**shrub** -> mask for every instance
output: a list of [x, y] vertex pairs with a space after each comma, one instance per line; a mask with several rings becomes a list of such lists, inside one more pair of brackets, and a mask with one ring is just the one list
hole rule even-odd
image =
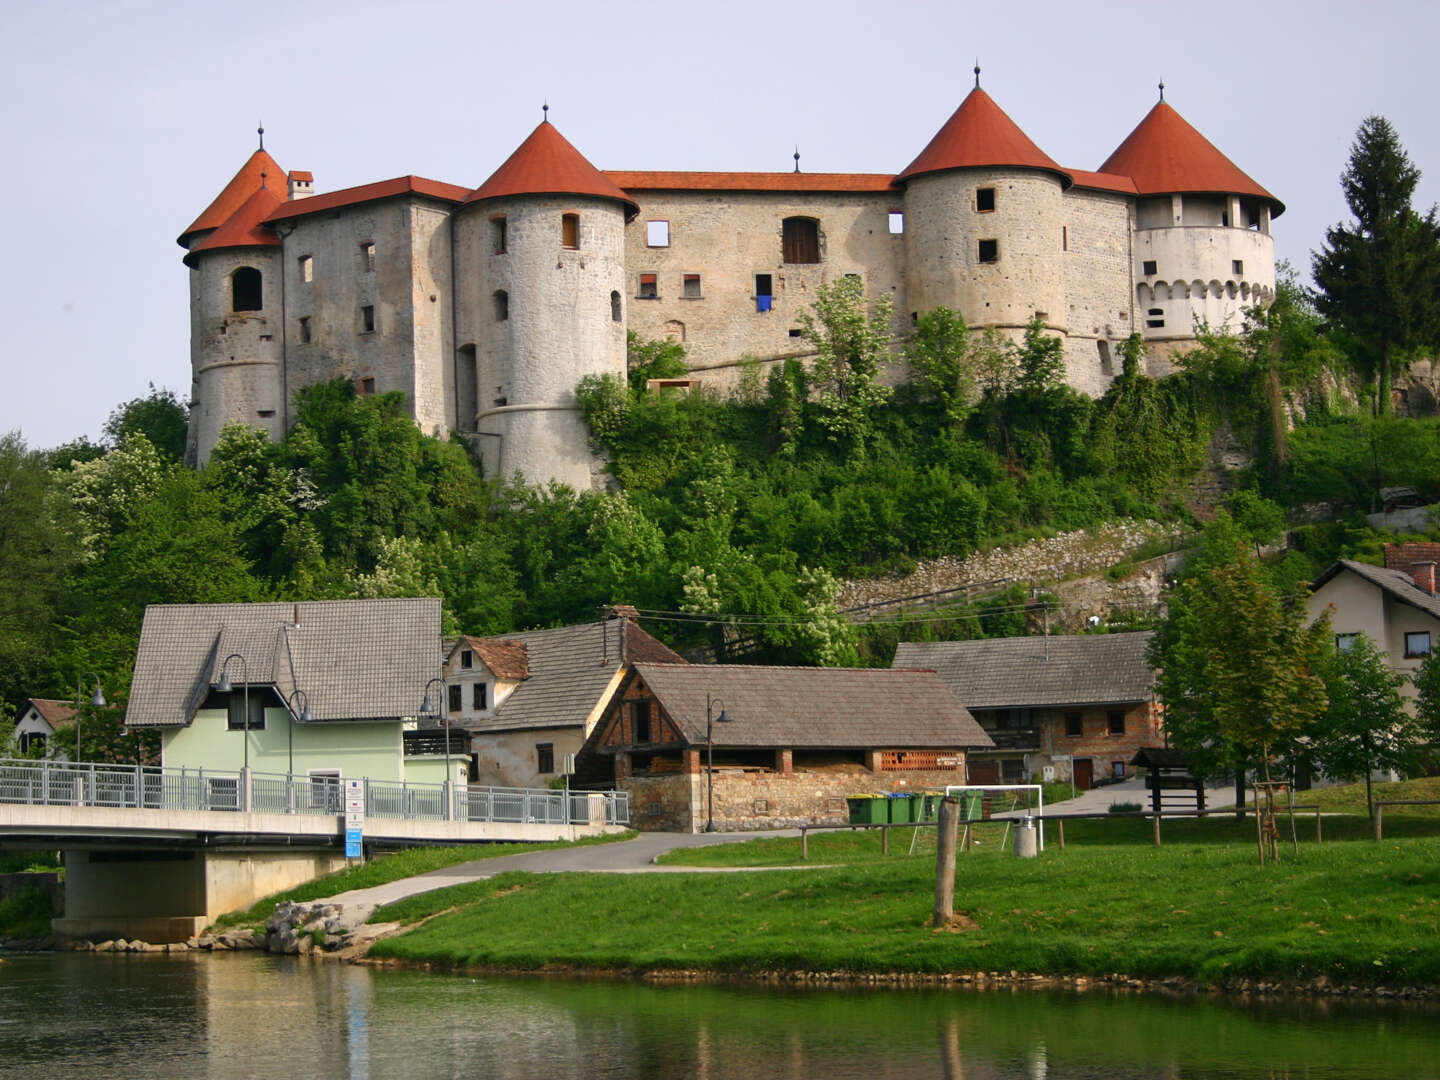
[[1108, 812], [1114, 814], [1141, 812], [1143, 807], [1139, 802], [1123, 801], [1110, 803]]

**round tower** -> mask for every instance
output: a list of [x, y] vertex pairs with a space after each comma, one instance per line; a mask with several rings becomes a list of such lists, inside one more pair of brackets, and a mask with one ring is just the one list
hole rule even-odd
[[474, 407], [474, 424], [487, 473], [508, 477], [518, 473], [529, 483], [563, 482], [578, 490], [588, 490], [597, 464], [573, 390], [586, 375], [626, 376], [624, 226], [639, 209], [622, 191], [600, 173], [546, 119], [465, 203], [456, 218], [458, 397], [462, 411]]
[[1063, 193], [1071, 177], [1032, 142], [979, 85], [977, 68], [976, 86], [918, 157], [895, 180], [905, 185], [907, 293], [910, 309], [917, 315], [941, 305], [960, 311], [970, 328], [997, 327], [1013, 339], [1037, 313], [1052, 331], [1066, 334]]
[[262, 222], [285, 201], [269, 184], [281, 185], [285, 175], [262, 148], [250, 159], [222, 193], [178, 240], [189, 249], [183, 261], [190, 267], [190, 298], [192, 381], [188, 456], [196, 465], [206, 462], [226, 423], [239, 422], [263, 429], [274, 440], [283, 436], [283, 351], [281, 266], [281, 239]]
[[1271, 220], [1285, 210], [1283, 204], [1243, 172], [1164, 101], [1162, 83], [1160, 100], [1100, 168], [1102, 172], [1131, 176], [1137, 189], [1133, 254], [1136, 322], [1147, 342], [1153, 372], [1167, 372], [1174, 355], [1193, 344], [1197, 319], [1216, 329], [1240, 330], [1244, 308], [1272, 301], [1276, 284]]

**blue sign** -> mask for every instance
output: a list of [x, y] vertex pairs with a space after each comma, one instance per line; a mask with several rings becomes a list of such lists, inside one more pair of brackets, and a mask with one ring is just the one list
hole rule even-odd
[[345, 834], [345, 854], [347, 858], [363, 858], [362, 847], [362, 830], [358, 828], [347, 828]]

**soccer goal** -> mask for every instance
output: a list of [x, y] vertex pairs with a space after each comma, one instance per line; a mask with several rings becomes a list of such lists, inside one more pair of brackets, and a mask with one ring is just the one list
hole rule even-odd
[[[999, 819], [1007, 823], [1006, 838], [1017, 813], [1038, 819], [1038, 850], [1045, 850], [1043, 787], [1037, 784], [1015, 784], [981, 785], [971, 784], [946, 786], [945, 793], [947, 797], [955, 796], [960, 799], [961, 821], [967, 825], [983, 819], [986, 799], [990, 802], [989, 815], [992, 820], [1001, 815]], [[1002, 840], [1002, 850], [1006, 841]]]

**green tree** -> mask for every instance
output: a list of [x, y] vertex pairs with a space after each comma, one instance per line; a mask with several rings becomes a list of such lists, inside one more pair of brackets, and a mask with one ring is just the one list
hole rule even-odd
[[977, 382], [977, 359], [971, 332], [960, 313], [945, 307], [938, 307], [919, 316], [906, 348], [905, 357], [916, 377], [916, 382], [938, 402], [946, 419], [957, 427], [963, 424], [975, 402]]
[[682, 343], [670, 340], [643, 340], [632, 330], [627, 335], [627, 369], [630, 388], [637, 393], [645, 392], [648, 381], [652, 379], [685, 377], [690, 372], [685, 360], [686, 351]]
[[1390, 122], [1375, 114], [1362, 120], [1340, 183], [1354, 220], [1354, 225], [1340, 224], [1327, 229], [1324, 246], [1312, 256], [1312, 272], [1319, 291], [1316, 299], [1321, 312], [1347, 331], [1364, 350], [1377, 381], [1377, 404], [1381, 416], [1391, 413], [1393, 372], [1403, 367], [1405, 350], [1434, 344], [1440, 336], [1440, 224], [1435, 207], [1421, 217], [1411, 206], [1421, 173], [1410, 160]]
[[1189, 754], [1200, 777], [1257, 766], [1268, 781], [1274, 761], [1294, 751], [1300, 738], [1310, 733], [1327, 702], [1322, 670], [1329, 641], [1328, 617], [1307, 626], [1302, 597], [1282, 595], [1268, 580], [1251, 546], [1223, 510], [1208, 528], [1190, 569], [1169, 599], [1167, 618], [1152, 641], [1149, 659], [1158, 672], [1156, 686], [1165, 710], [1169, 742]]
[[1372, 773], [1376, 770], [1402, 770], [1413, 764], [1422, 732], [1421, 723], [1407, 711], [1400, 690], [1405, 678], [1390, 669], [1385, 655], [1366, 634], [1360, 633], [1344, 650], [1334, 650], [1325, 666], [1328, 704], [1312, 737], [1311, 759], [1331, 776], [1351, 780], [1360, 775], [1365, 777], [1368, 813], [1373, 817]]
[[852, 455], [863, 456], [874, 431], [874, 411], [890, 399], [892, 391], [878, 379], [891, 360], [893, 300], [887, 293], [874, 302], [867, 314], [863, 285], [859, 276], [847, 276], [818, 287], [812, 311], [801, 311], [799, 320], [801, 335], [815, 351], [812, 378], [819, 423], [827, 429], [830, 440], [845, 447]]
[[1416, 712], [1424, 737], [1432, 744], [1440, 744], [1440, 651], [1432, 650], [1413, 677], [1417, 693]]
[[133, 434], [142, 433], [163, 457], [172, 461], [180, 461], [185, 454], [188, 432], [188, 411], [171, 390], [156, 387], [151, 382], [148, 395], [133, 399], [113, 409], [104, 425], [103, 432], [106, 442], [113, 447], [122, 446]]

